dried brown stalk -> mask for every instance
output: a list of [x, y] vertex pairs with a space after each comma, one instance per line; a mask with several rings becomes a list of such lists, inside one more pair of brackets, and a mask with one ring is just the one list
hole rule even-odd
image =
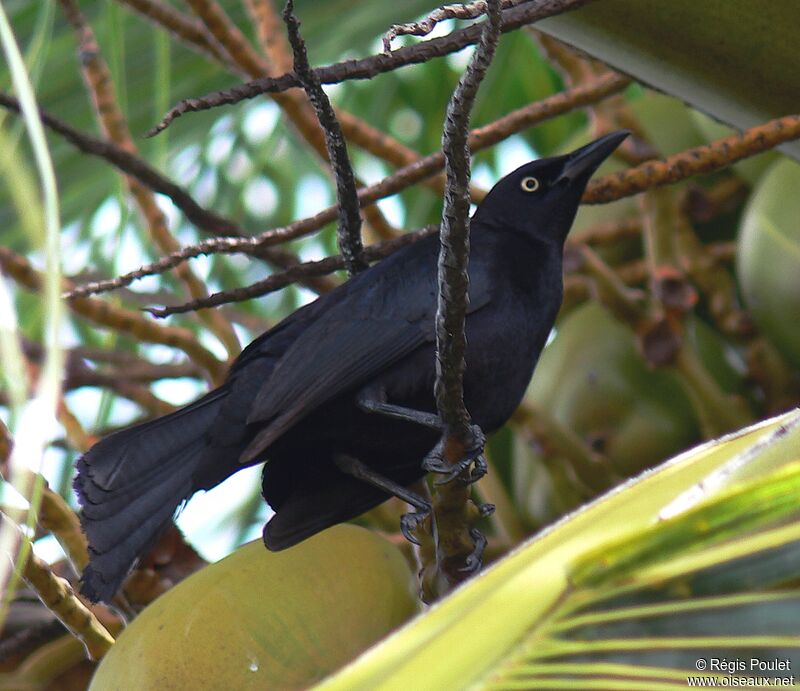
[[800, 115], [787, 115], [707, 144], [672, 155], [661, 161], [648, 161], [633, 168], [606, 176], [590, 182], [582, 201], [589, 204], [606, 203], [653, 188], [674, 183], [690, 177], [723, 169], [743, 159], [771, 149], [800, 137]]
[[22, 570], [22, 577], [36, 592], [43, 603], [84, 646], [91, 660], [100, 660], [114, 643], [114, 638], [91, 611], [80, 601], [66, 580], [54, 574], [46, 563], [37, 557], [31, 551]]
[[[119, 106], [109, 68], [102, 57], [99, 46], [90, 27], [81, 13], [75, 0], [59, 0], [66, 16], [76, 33], [82, 71], [87, 88], [94, 104], [97, 116], [108, 138], [120, 147], [135, 154], [138, 153], [127, 126], [125, 118]], [[166, 218], [156, 202], [154, 193], [134, 178], [126, 177], [128, 187], [138, 206], [153, 240], [158, 248], [165, 253], [176, 251], [180, 246], [168, 229]], [[210, 311], [198, 312], [198, 316], [219, 339], [226, 349], [230, 357], [234, 357], [241, 349], [238, 339], [232, 327], [223, 314]], [[176, 274], [186, 287], [189, 294], [195, 299], [208, 296], [204, 283], [196, 277], [188, 265], [176, 267]]]
[[[251, 238], [217, 238], [200, 242], [112, 280], [99, 282], [78, 289], [70, 295], [80, 296], [126, 286], [141, 277], [161, 273], [190, 258], [215, 252], [230, 253], [244, 252], [251, 253], [262, 247], [273, 245], [310, 234], [336, 219], [337, 207], [331, 206], [310, 217], [296, 221], [282, 228], [273, 229]], [[523, 107], [485, 126], [472, 130], [469, 139], [470, 149], [473, 153], [492, 146], [522, 130], [606, 97], [625, 88], [629, 83], [626, 78], [613, 75], [607, 75], [591, 83], [549, 97]], [[444, 155], [439, 151], [397, 171], [383, 180], [369, 187], [359, 190], [359, 200], [362, 207], [407, 188], [427, 177], [442, 170], [444, 163]], [[476, 202], [481, 199], [473, 197]]]
[[[92, 322], [149, 343], [158, 343], [180, 349], [188, 355], [190, 359], [209, 373], [214, 381], [220, 381], [224, 375], [224, 365], [209, 351], [199, 343], [192, 332], [186, 329], [158, 324], [138, 313], [121, 308], [95, 298], [75, 298], [68, 301], [69, 308], [77, 314]], [[37, 292], [41, 290], [42, 276], [25, 258], [6, 247], [0, 246], [0, 266], [5, 274], [27, 289]], [[64, 281], [64, 289], [69, 290], [73, 287], [68, 281]]]

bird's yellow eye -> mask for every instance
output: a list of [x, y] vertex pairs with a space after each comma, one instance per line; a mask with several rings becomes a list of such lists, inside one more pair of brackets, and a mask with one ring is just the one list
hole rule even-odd
[[529, 176], [522, 179], [520, 184], [521, 188], [524, 192], [534, 192], [540, 188], [540, 184], [537, 178]]

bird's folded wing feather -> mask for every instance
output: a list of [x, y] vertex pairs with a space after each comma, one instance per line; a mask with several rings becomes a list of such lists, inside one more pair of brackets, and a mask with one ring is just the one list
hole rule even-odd
[[[435, 273], [401, 288], [392, 281], [378, 284], [348, 297], [322, 316], [300, 336], [282, 358], [262, 387], [247, 420], [248, 424], [266, 423], [242, 455], [239, 461], [249, 462], [287, 430], [320, 405], [346, 390], [358, 386], [427, 342], [434, 340], [434, 320], [436, 308]], [[490, 293], [487, 283], [479, 280], [471, 285], [469, 314], [489, 303]]]

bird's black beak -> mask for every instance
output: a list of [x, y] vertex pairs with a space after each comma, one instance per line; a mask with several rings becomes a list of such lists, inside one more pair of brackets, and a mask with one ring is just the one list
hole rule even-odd
[[602, 163], [619, 145], [631, 132], [627, 130], [620, 130], [604, 136], [568, 154], [563, 170], [557, 182], [572, 182], [578, 180], [587, 180]]

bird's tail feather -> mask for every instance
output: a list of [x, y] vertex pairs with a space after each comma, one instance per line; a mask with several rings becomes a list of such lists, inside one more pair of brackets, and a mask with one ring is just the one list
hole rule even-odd
[[[81, 591], [92, 600], [109, 600], [118, 589], [134, 562], [157, 538], [180, 504], [196, 490], [195, 480], [201, 465], [215, 461], [208, 452], [206, 434], [217, 415], [226, 393], [224, 388], [214, 391], [189, 406], [159, 419], [110, 435], [99, 442], [77, 462], [78, 473], [74, 484], [82, 505], [81, 523], [90, 545], [90, 563], [84, 571]], [[231, 464], [231, 474], [239, 468], [235, 460]]]

